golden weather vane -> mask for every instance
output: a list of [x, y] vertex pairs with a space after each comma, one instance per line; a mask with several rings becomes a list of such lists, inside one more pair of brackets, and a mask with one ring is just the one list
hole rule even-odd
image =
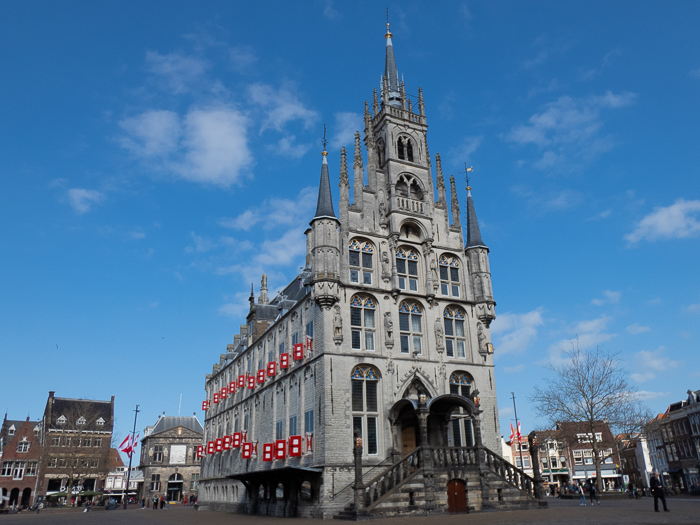
[[463, 172], [459, 172], [465, 174], [465, 177], [467, 185], [467, 190], [471, 190], [470, 184], [470, 180], [469, 173], [473, 171], [473, 167], [467, 167], [466, 163], [465, 161], [464, 168], [465, 166], [465, 171]]

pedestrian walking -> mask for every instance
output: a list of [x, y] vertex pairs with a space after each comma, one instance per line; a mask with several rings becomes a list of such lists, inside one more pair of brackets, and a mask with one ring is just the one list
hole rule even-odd
[[165, 505], [165, 499], [164, 495], [161, 495], [160, 500], [160, 508], [161, 510], [164, 509]]
[[145, 507], [145, 497], [142, 497], [141, 503], [142, 507], [143, 510]]
[[597, 495], [597, 491], [595, 485], [595, 483], [591, 480], [589, 480], [586, 487], [591, 501], [591, 505], [593, 506], [594, 504], [594, 500], [597, 501], [598, 505], [600, 505], [600, 501]]
[[584, 506], [587, 504], [584, 490], [584, 486], [579, 482], [576, 486], [575, 489], [580, 495], [580, 501], [581, 501], [580, 505]]
[[665, 496], [662, 484], [660, 480], [658, 471], [654, 469], [652, 477], [650, 481], [651, 492], [654, 497], [654, 508], [655, 512], [659, 512], [658, 501], [660, 498], [663, 505], [664, 512], [670, 510], [667, 508]]
[[157, 495], [154, 495], [153, 498], [153, 509], [156, 510], [157, 510], [158, 506], [158, 499]]

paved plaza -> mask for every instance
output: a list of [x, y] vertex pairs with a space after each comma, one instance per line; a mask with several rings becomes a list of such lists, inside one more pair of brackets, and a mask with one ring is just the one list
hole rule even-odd
[[[423, 517], [383, 518], [376, 520], [384, 525], [431, 525], [438, 521], [443, 525], [538, 524], [595, 525], [686, 524], [700, 524], [700, 498], [668, 498], [670, 512], [653, 512], [653, 499], [645, 498], [639, 501], [627, 500], [609, 500], [600, 505], [583, 507], [575, 500], [559, 500], [550, 498], [550, 509], [480, 513]], [[15, 515], [0, 515], [0, 525], [21, 524], [25, 525], [40, 524], [127, 524], [131, 525], [152, 524], [190, 524], [281, 525], [286, 518], [262, 517], [203, 511], [196, 511], [191, 507], [179, 508], [174, 506], [167, 510], [131, 508], [127, 511], [120, 510], [114, 511], [94, 510], [88, 513], [76, 512], [69, 510], [47, 510], [38, 515], [26, 512]], [[312, 524], [319, 524], [321, 520], [302, 520]], [[291, 519], [295, 523], [301, 520]]]

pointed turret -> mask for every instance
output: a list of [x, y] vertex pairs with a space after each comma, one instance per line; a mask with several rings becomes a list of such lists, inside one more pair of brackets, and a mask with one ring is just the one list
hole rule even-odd
[[451, 206], [453, 227], [459, 231], [461, 231], [461, 222], [460, 211], [454, 176], [450, 175]]
[[389, 23], [387, 23], [387, 31], [385, 35], [386, 41], [385, 71], [385, 75], [388, 91], [387, 95], [389, 105], [396, 107], [401, 107], [400, 85], [399, 80], [394, 53], [392, 39], [393, 36], [389, 29]]
[[327, 152], [324, 150], [322, 154], [322, 166], [317, 205], [317, 209], [313, 219], [324, 217], [327, 217], [337, 219], [333, 206], [327, 159]]
[[471, 191], [471, 187], [467, 187], [468, 192], [467, 197], [467, 239], [465, 249], [479, 247], [487, 248], [482, 239], [472, 198]]

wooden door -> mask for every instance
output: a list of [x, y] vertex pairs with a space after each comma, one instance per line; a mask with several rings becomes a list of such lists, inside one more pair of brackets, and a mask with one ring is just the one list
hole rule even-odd
[[411, 427], [404, 428], [402, 432], [402, 450], [404, 456], [408, 454], [416, 448], [416, 426], [409, 426]]
[[465, 483], [460, 480], [452, 480], [447, 484], [448, 498], [448, 511], [451, 513], [464, 513], [468, 512], [466, 498], [466, 494]]

